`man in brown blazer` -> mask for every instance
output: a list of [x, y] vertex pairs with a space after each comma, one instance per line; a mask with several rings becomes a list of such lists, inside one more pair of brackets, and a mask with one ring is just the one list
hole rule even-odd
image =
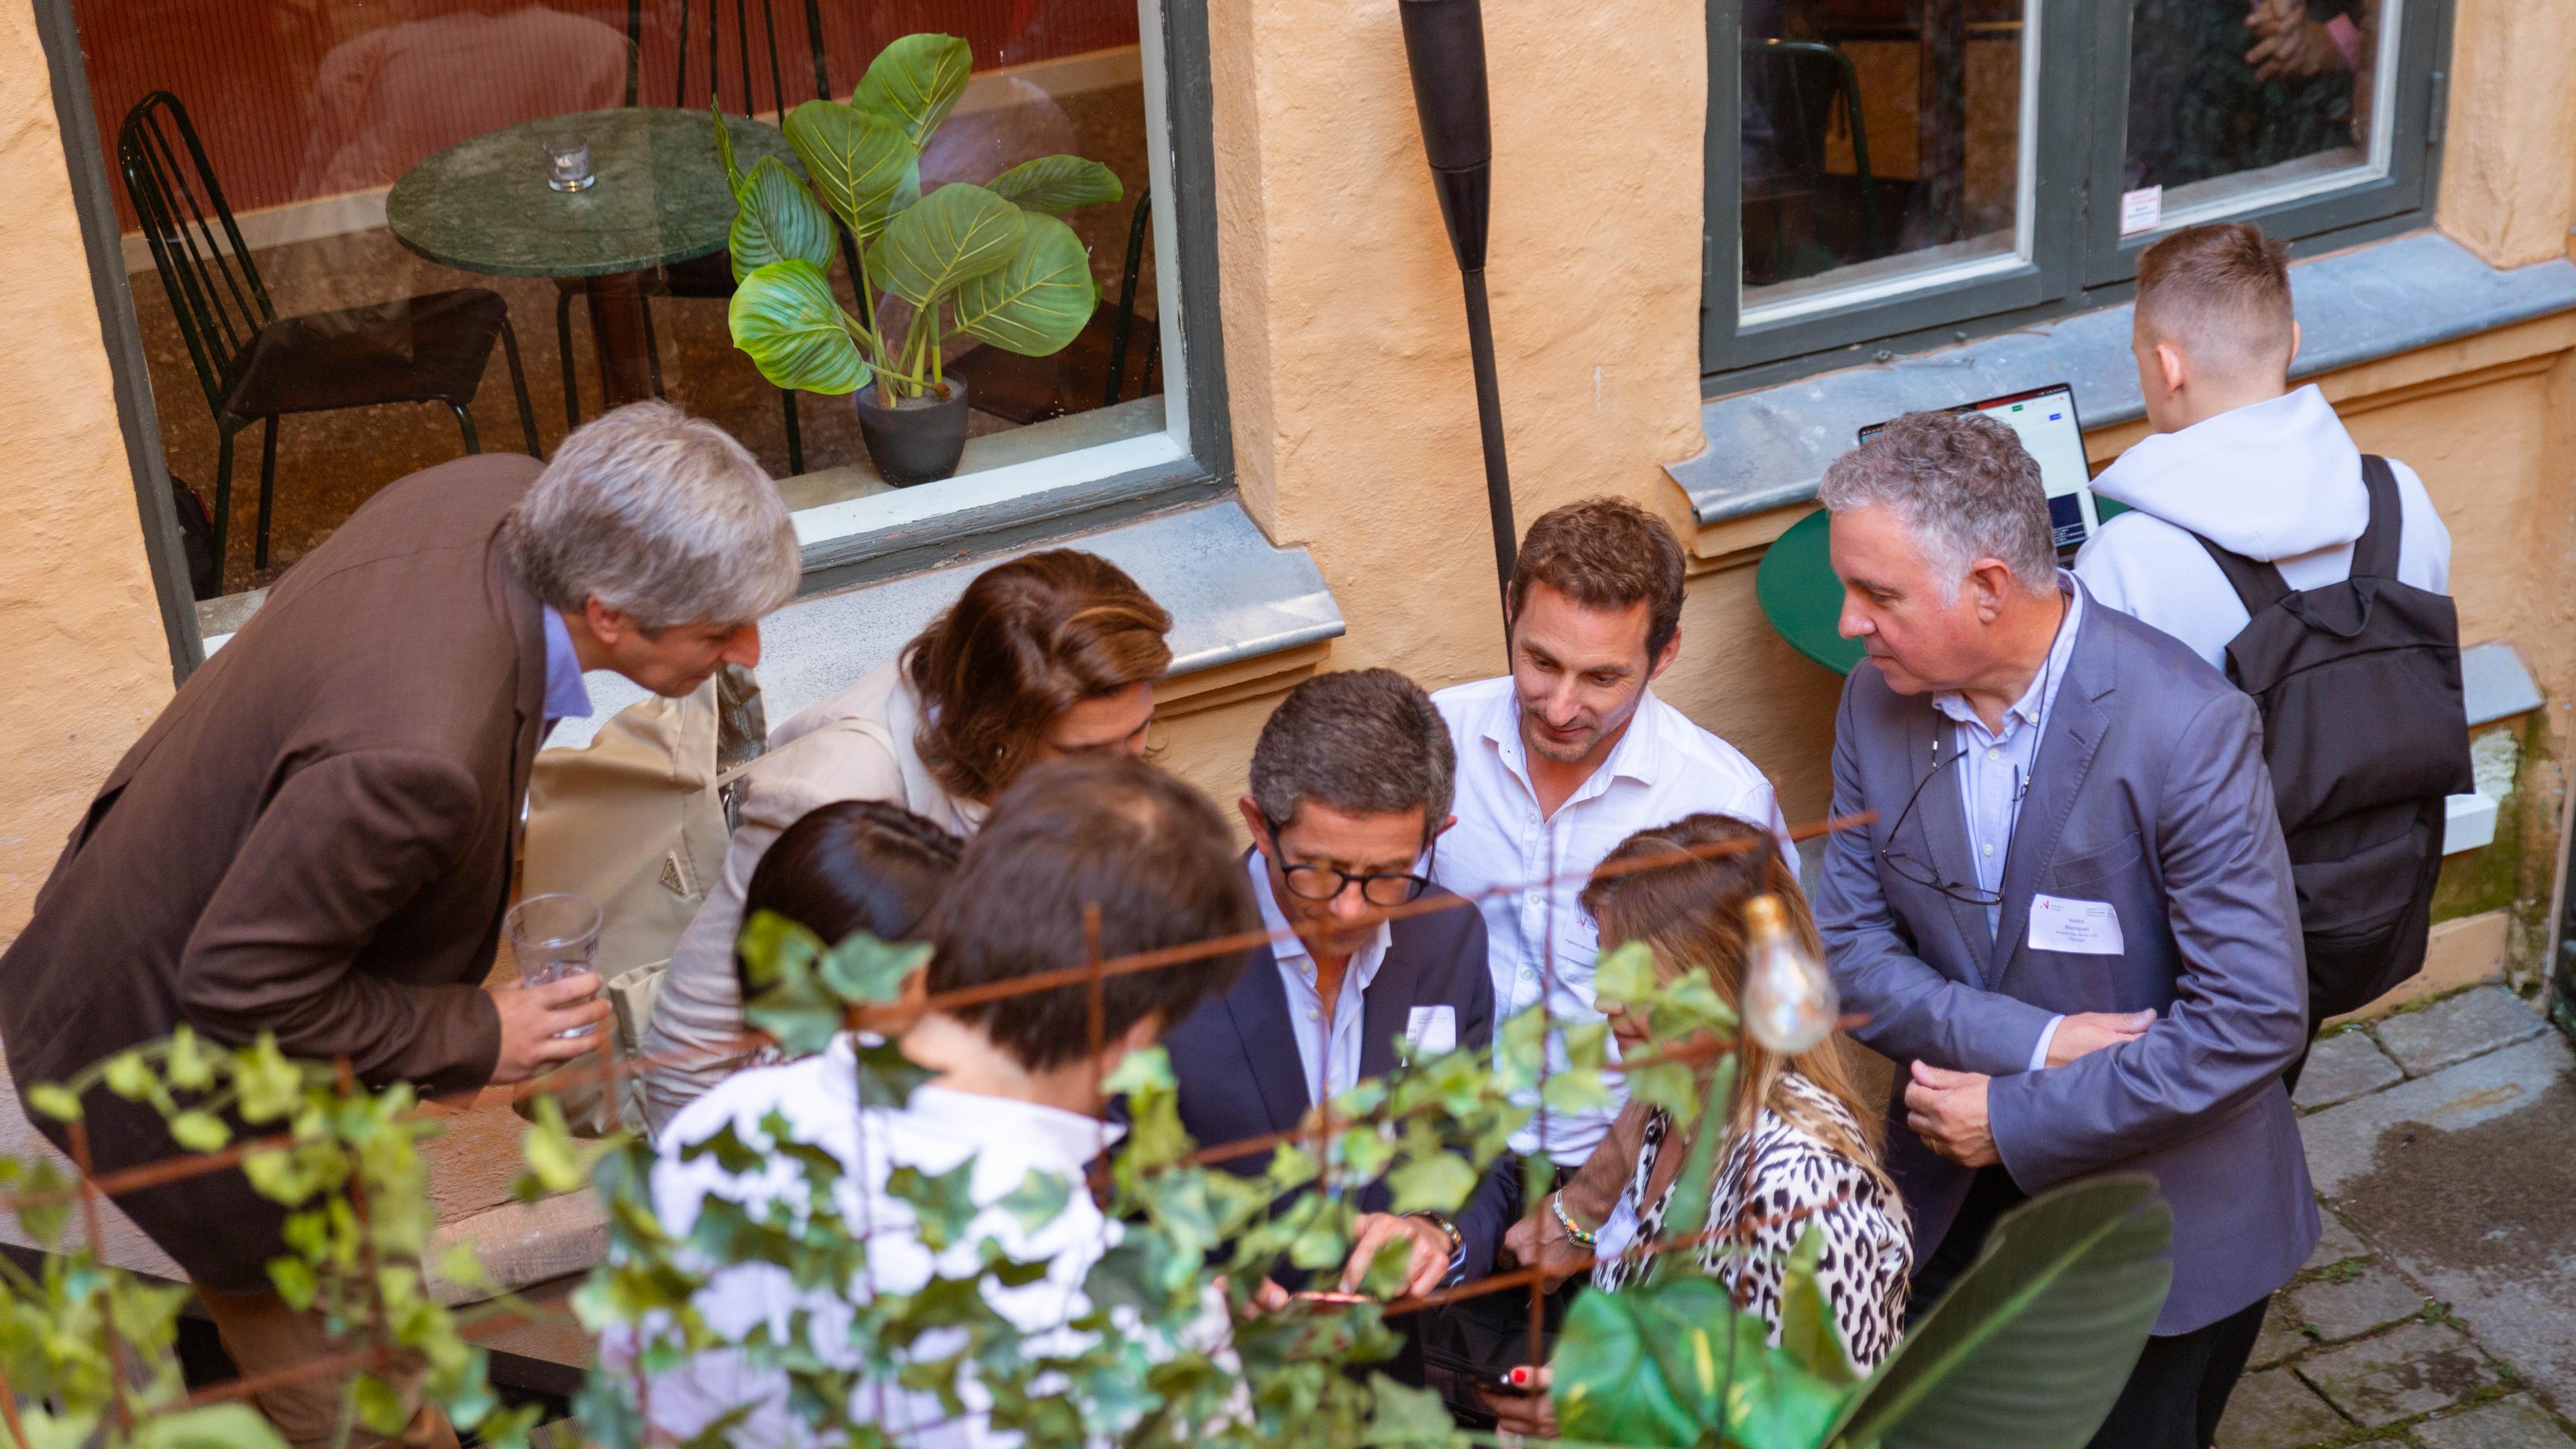
[[[757, 620], [794, 594], [800, 558], [786, 509], [769, 477], [735, 439], [662, 403], [613, 411], [567, 437], [550, 465], [508, 453], [470, 456], [389, 484], [283, 578], [251, 621], [195, 673], [110, 775], [74, 831], [23, 932], [0, 959], [0, 1036], [21, 1091], [187, 1025], [235, 1045], [271, 1031], [290, 1057], [344, 1061], [370, 1086], [408, 1079], [430, 1094], [518, 1081], [597, 1044], [558, 1034], [608, 1016], [591, 975], [533, 988], [483, 984], [493, 964], [531, 760], [555, 718], [590, 712], [580, 674], [604, 667], [664, 695], [686, 695], [724, 663], [758, 661]], [[193, 1276], [230, 1352], [245, 1375], [310, 1361], [329, 1352], [320, 1318], [289, 1309], [268, 1285], [283, 1213], [230, 1171], [119, 1196], [119, 1205]], [[154, 1109], [93, 1090], [84, 1101], [95, 1171], [109, 1172], [177, 1154]], [[260, 1394], [261, 1408], [296, 1445], [329, 1443], [338, 1428], [343, 1383], [324, 1377]], [[425, 1409], [403, 1441], [453, 1444], [443, 1418]]]

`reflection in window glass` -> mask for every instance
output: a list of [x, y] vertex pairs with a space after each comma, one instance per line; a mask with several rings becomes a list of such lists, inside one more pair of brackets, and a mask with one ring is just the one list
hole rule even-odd
[[[943, 361], [973, 389], [967, 473], [1163, 428], [1161, 365], [1137, 0], [972, 0], [822, 5], [820, 34], [808, 34], [802, 0], [75, 0], [169, 469], [220, 519], [224, 559], [194, 581], [200, 598], [268, 585], [386, 483], [464, 451], [526, 448], [513, 365], [542, 450], [610, 403], [658, 393], [724, 425], [757, 453], [800, 509], [880, 491], [849, 398], [801, 394], [794, 414], [729, 338], [730, 259], [720, 243], [732, 214], [706, 113], [710, 100], [735, 118], [742, 165], [785, 150], [779, 114], [817, 96], [818, 73], [843, 101], [885, 44], [912, 31], [955, 33], [971, 44], [973, 78], [921, 157], [922, 186], [984, 181], [1032, 157], [1068, 152], [1109, 166], [1126, 194], [1065, 216], [1090, 252], [1100, 311], [1063, 353], [1032, 359], [954, 339]], [[549, 145], [570, 136], [597, 180], [568, 204], [543, 188]], [[263, 439], [275, 418], [273, 508], [260, 508]], [[119, 152], [145, 156], [142, 201]], [[843, 258], [835, 289], [856, 312]], [[483, 170], [454, 161], [479, 145]]]
[[2124, 190], [2162, 186], [2162, 221], [2167, 225], [2225, 211], [2367, 164], [2374, 139], [2372, 95], [2385, 0], [2138, 0], [2133, 13]]
[[2020, 201], [2024, 26], [2021, 0], [1744, 0], [1741, 36], [1742, 301], [1748, 319], [1828, 294], [1847, 305], [1853, 289], [1912, 287], [1931, 274], [2016, 255]]

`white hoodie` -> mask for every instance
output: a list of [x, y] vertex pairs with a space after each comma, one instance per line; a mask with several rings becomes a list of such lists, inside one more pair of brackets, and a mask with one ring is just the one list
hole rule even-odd
[[[2249, 619], [2226, 577], [2192, 534], [2198, 533], [2241, 555], [2276, 564], [2290, 588], [2304, 591], [2348, 578], [2354, 544], [2367, 526], [2368, 505], [2358, 449], [2317, 387], [2309, 384], [2281, 397], [2226, 412], [2175, 433], [2151, 435], [2128, 450], [2093, 482], [2096, 492], [2135, 510], [2108, 521], [2079, 552], [2073, 569], [2097, 599], [2178, 638], [2223, 671], [2225, 649]], [[2447, 592], [2451, 539], [2415, 472], [2391, 459], [2401, 503], [2400, 582], [2435, 592]]]

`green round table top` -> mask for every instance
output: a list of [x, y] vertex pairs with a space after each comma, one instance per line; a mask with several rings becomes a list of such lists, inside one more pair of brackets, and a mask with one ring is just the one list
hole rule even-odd
[[[613, 275], [704, 256], [725, 246], [735, 211], [706, 112], [669, 108], [625, 108], [549, 117], [484, 133], [431, 155], [405, 174], [387, 195], [387, 224], [404, 246], [433, 262], [489, 275], [572, 277]], [[579, 131], [589, 141], [597, 182], [582, 192], [562, 193], [548, 187], [540, 138], [562, 131]], [[757, 121], [727, 116], [739, 166], [746, 172], [764, 156], [778, 156], [802, 174], [781, 131]]]
[[[1757, 569], [1756, 588], [1759, 604], [1774, 630], [1801, 654], [1838, 674], [1848, 674], [1864, 656], [1863, 646], [1837, 632], [1843, 590], [1829, 563], [1830, 514], [1820, 508], [1791, 526], [1767, 549]], [[2110, 499], [2097, 497], [2098, 516], [2104, 523], [2127, 509]]]

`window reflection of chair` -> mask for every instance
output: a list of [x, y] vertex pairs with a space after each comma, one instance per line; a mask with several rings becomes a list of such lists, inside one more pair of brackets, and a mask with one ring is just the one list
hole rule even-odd
[[455, 413], [468, 454], [481, 450], [469, 410], [497, 339], [505, 352], [527, 451], [541, 457], [517, 345], [503, 297], [485, 288], [466, 288], [414, 296], [394, 302], [280, 318], [183, 104], [168, 91], [154, 91], [129, 110], [118, 134], [119, 167], [219, 432], [214, 545], [220, 570], [228, 531], [234, 434], [265, 421], [254, 567], [267, 566], [279, 418], [287, 414], [410, 402], [442, 402]]
[[[1749, 108], [1759, 107], [1773, 127], [1774, 149], [1768, 158], [1757, 158], [1757, 146], [1747, 145], [1743, 185], [1747, 240], [1756, 233], [1755, 213], [1767, 215], [1769, 251], [1766, 259], [1747, 258], [1746, 274], [1783, 280], [1886, 254], [1879, 224], [1879, 184], [1872, 172], [1858, 74], [1850, 57], [1837, 46], [1814, 41], [1745, 37], [1743, 44]], [[1837, 103], [1849, 137], [1854, 171], [1846, 177], [1830, 170], [1828, 136]], [[1789, 217], [1804, 203], [1803, 236], [1793, 236]]]
[[[693, 24], [691, 0], [680, 0], [669, 91], [649, 85], [640, 72], [644, 21], [643, 0], [628, 0], [629, 104], [657, 104], [664, 94], [672, 106], [703, 111], [710, 102], [741, 116], [760, 115], [754, 79], [766, 76], [771, 110], [780, 121], [793, 106], [785, 97], [775, 0], [757, 0], [757, 28], [749, 0], [707, 0], [702, 32]], [[648, 291], [672, 298], [730, 300], [736, 289], [729, 250], [720, 249], [706, 256], [665, 266], [648, 281]], [[570, 311], [573, 299], [585, 293], [581, 279], [559, 279], [557, 321], [568, 428], [579, 425], [579, 395], [572, 361]], [[816, 98], [832, 99], [818, 0], [803, 0]], [[780, 390], [790, 475], [804, 471], [796, 392]], [[644, 311], [648, 355], [656, 394], [665, 390], [649, 300]], [[731, 8], [736, 75], [723, 74], [726, 9]], [[739, 92], [728, 96], [726, 81], [738, 81]], [[755, 66], [755, 46], [766, 67]], [[693, 69], [703, 84], [693, 84]]]

